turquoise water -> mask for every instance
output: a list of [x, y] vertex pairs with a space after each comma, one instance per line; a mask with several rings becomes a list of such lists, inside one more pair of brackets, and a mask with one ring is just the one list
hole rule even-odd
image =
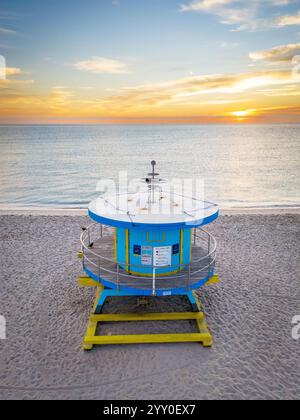
[[219, 125], [201, 126], [130, 126], [0, 126], [0, 206], [27, 207], [32, 206], [80, 208], [86, 207], [87, 203], [100, 194], [96, 190], [97, 182], [103, 178], [118, 179], [118, 170], [128, 170], [129, 178], [144, 176], [152, 159], [158, 160], [161, 175], [170, 179], [174, 177], [185, 178], [200, 178], [205, 180], [206, 197], [224, 207], [287, 206], [299, 206], [300, 176], [300, 125], [274, 126], [223, 126]]

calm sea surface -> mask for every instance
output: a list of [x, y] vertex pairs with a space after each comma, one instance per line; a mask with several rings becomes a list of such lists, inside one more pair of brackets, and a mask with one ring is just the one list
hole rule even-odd
[[149, 162], [155, 158], [158, 162], [161, 175], [168, 178], [204, 178], [207, 198], [216, 202], [225, 207], [280, 206], [300, 206], [300, 125], [290, 126], [141, 126], [0, 126], [0, 206], [21, 207], [34, 206], [83, 208], [100, 193], [96, 191], [97, 182], [103, 178], [117, 179], [119, 170], [128, 170], [128, 177], [143, 177], [148, 170]]

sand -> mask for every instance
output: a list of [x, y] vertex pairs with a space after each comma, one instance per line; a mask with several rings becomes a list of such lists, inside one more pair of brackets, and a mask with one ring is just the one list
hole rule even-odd
[[[300, 214], [287, 211], [279, 214], [254, 214], [222, 216], [210, 229], [219, 241], [218, 269], [221, 279], [221, 285], [203, 288], [199, 293], [209, 327], [213, 334], [215, 342], [212, 349], [205, 349], [198, 344], [171, 344], [98, 347], [87, 353], [80, 349], [94, 295], [92, 289], [82, 289], [77, 286], [77, 277], [82, 273], [80, 261], [76, 259], [81, 229], [88, 222], [85, 216], [0, 215], [0, 237], [1, 286], [0, 314], [7, 319], [7, 340], [0, 340], [0, 399], [265, 399], [300, 399], [300, 341], [292, 339], [292, 318], [300, 313]], [[193, 331], [194, 325], [189, 322], [177, 323], [108, 325], [103, 333], [153, 331], [158, 332]], [[189, 310], [187, 303], [178, 297], [154, 300], [151, 310]], [[136, 298], [111, 300], [105, 308], [106, 312], [136, 310]]]

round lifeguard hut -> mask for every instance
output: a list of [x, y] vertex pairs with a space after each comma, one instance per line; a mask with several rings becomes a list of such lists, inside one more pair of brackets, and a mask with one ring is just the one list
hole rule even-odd
[[[218, 279], [215, 272], [217, 244], [215, 238], [203, 228], [218, 218], [219, 209], [216, 204], [193, 197], [187, 197], [163, 187], [168, 183], [155, 172], [156, 161], [152, 161], [152, 171], [143, 181], [143, 186], [133, 193], [115, 194], [104, 194], [89, 205], [88, 213], [94, 223], [84, 229], [81, 237], [83, 269], [87, 276], [80, 279], [81, 286], [96, 286], [98, 291], [87, 335], [84, 342], [84, 348], [88, 350], [97, 344], [198, 341], [208, 346], [213, 342], [208, 331], [194, 291], [208, 283], [217, 283]], [[137, 296], [141, 297], [174, 296], [186, 295], [193, 308], [193, 313], [153, 314], [124, 314], [117, 316], [101, 314], [106, 298], [110, 296]], [[101, 337], [95, 335], [98, 322], [152, 320], [163, 320], [196, 319], [199, 329], [199, 334], [185, 334]]]

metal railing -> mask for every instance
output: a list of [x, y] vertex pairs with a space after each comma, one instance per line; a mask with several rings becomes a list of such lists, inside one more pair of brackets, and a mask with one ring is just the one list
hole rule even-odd
[[[123, 287], [121, 286], [143, 290], [152, 290], [152, 294], [156, 295], [158, 290], [168, 290], [180, 288], [184, 288], [189, 291], [203, 279], [209, 278], [213, 275], [216, 261], [217, 249], [217, 241], [211, 234], [202, 228], [197, 228], [193, 229], [192, 248], [192, 257], [190, 263], [171, 265], [163, 267], [147, 266], [147, 268], [152, 270], [152, 275], [134, 275], [129, 273], [145, 269], [144, 265], [130, 264], [128, 267], [128, 262], [124, 261], [116, 261], [114, 257], [106, 256], [114, 253], [114, 230], [99, 224], [94, 223], [84, 229], [80, 238], [83, 256], [83, 267], [88, 269], [99, 280], [103, 279], [113, 283], [119, 290]], [[173, 275], [165, 275], [157, 274], [158, 270], [166, 269], [177, 272]]]

